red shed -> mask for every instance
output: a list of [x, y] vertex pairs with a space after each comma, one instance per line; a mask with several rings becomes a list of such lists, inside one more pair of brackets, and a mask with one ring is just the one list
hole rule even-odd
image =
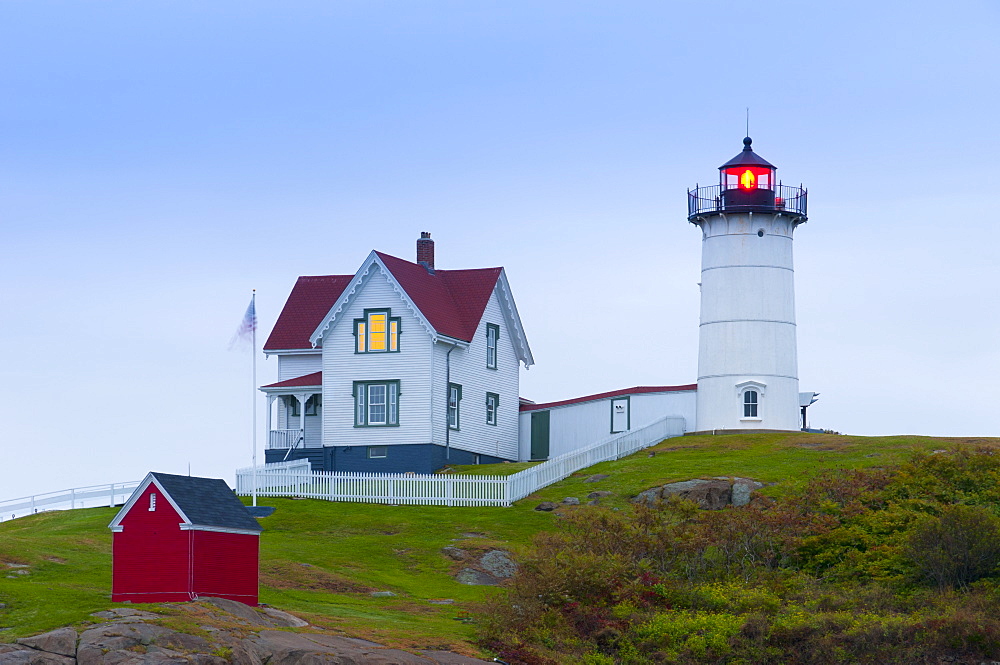
[[222, 597], [253, 605], [258, 603], [258, 563], [260, 526], [223, 480], [174, 475], [150, 472], [136, 489], [109, 526], [113, 532], [113, 602], [172, 602], [192, 600], [200, 596]]

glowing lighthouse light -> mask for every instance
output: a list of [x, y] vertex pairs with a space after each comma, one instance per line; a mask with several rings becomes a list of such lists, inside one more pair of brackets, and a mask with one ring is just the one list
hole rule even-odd
[[754, 188], [756, 183], [756, 178], [751, 170], [747, 169], [740, 177], [740, 184], [743, 188], [748, 190]]

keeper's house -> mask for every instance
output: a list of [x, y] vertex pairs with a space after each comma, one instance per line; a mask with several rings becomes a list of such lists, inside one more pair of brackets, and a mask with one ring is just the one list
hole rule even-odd
[[534, 362], [503, 267], [446, 271], [434, 267], [434, 244], [429, 233], [422, 233], [417, 243], [416, 263], [373, 251], [354, 275], [307, 276], [298, 278], [264, 347], [265, 354], [277, 357], [279, 381], [261, 388], [268, 398], [266, 463], [297, 459], [309, 459], [314, 469], [343, 472], [404, 472], [431, 473], [445, 465], [487, 463], [519, 459], [519, 368]]
[[113, 532], [113, 602], [183, 602], [203, 596], [221, 597], [256, 606], [258, 600], [258, 559], [260, 526], [223, 480], [154, 473], [149, 473], [136, 489], [109, 526]]

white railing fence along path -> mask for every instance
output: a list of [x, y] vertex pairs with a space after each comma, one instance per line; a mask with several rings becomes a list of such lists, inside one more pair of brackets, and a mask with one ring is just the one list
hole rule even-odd
[[102, 506], [114, 507], [125, 502], [141, 481], [128, 482], [75, 488], [0, 501], [0, 521], [9, 520], [44, 511], [95, 507]]
[[[638, 429], [609, 437], [594, 444], [554, 458], [509, 476], [485, 476], [471, 475], [352, 473], [312, 471], [308, 460], [298, 460], [256, 467], [257, 496], [272, 497], [302, 497], [338, 501], [374, 503], [461, 506], [507, 506], [541, 488], [565, 478], [574, 472], [600, 462], [618, 459], [671, 437], [683, 435], [686, 421], [679, 417], [666, 417]], [[236, 470], [236, 493], [245, 496], [253, 493], [253, 467]]]

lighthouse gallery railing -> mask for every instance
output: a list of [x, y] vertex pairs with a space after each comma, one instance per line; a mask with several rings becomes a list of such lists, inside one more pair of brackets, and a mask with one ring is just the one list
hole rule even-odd
[[773, 205], [747, 207], [727, 205], [722, 197], [722, 189], [720, 185], [714, 185], [695, 188], [688, 190], [688, 204], [689, 218], [698, 215], [729, 211], [740, 212], [745, 210], [775, 212], [788, 212], [796, 215], [807, 216], [807, 190], [801, 187], [793, 186], [778, 185], [774, 191], [775, 195]]

